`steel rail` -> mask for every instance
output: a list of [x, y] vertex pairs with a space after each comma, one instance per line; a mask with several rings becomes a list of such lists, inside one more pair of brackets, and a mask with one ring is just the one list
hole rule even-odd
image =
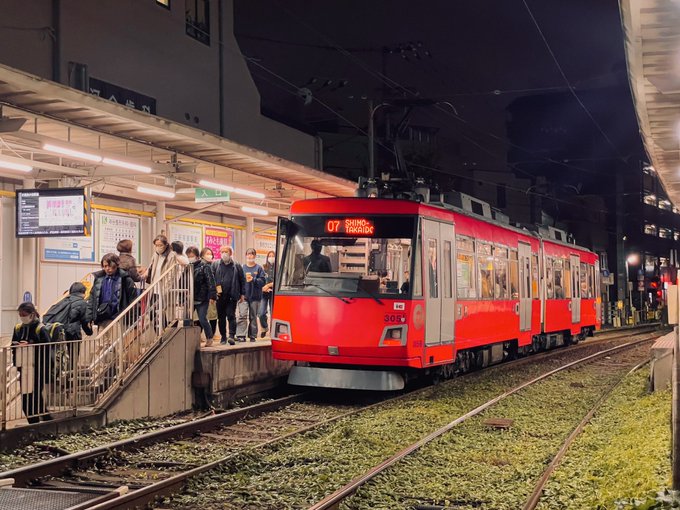
[[[363, 407], [328, 419], [297, 430], [276, 438], [244, 448], [240, 451], [184, 472], [142, 488], [128, 492], [117, 498], [108, 500], [91, 506], [86, 506], [87, 510], [116, 510], [142, 506], [152, 503], [159, 497], [171, 495], [183, 489], [189, 479], [214, 469], [233, 459], [247, 451], [253, 451], [308, 431], [312, 430], [355, 414], [404, 399], [411, 398], [420, 393], [432, 390], [431, 386], [423, 388]], [[650, 340], [645, 338], [635, 342], [631, 342], [595, 353], [550, 372], [555, 372], [586, 360], [601, 356], [624, 347], [629, 347]], [[534, 356], [529, 356], [510, 363], [501, 364], [490, 368], [497, 368], [520, 365], [538, 358]], [[565, 351], [559, 350], [553, 350], [540, 354], [540, 358], [556, 356]], [[617, 336], [613, 338], [602, 339], [601, 342], [612, 341], [620, 337]], [[591, 343], [580, 346], [585, 347], [594, 345]]]
[[[276, 411], [293, 403], [305, 400], [313, 392], [307, 392], [206, 417], [107, 444], [80, 452], [74, 453], [0, 473], [0, 479], [14, 479], [14, 486], [24, 487], [32, 480], [47, 476], [56, 476], [70, 469], [77, 469], [102, 457], [108, 456], [114, 451], [122, 451], [131, 450], [156, 443], [173, 439], [178, 439], [207, 430], [213, 430], [215, 426], [228, 426], [246, 418], [254, 418], [266, 413]], [[154, 487], [167, 486], [165, 490], [154, 495], [172, 493], [189, 478], [214, 468], [239, 453], [235, 453], [211, 463], [193, 469], [131, 493], [115, 498], [116, 502], [140, 499]], [[413, 391], [350, 411], [279, 437], [243, 449], [242, 451], [259, 448], [355, 414], [380, 406], [416, 396], [422, 393], [433, 390], [431, 385]], [[558, 356], [565, 351], [560, 348], [544, 352], [488, 367], [492, 370], [512, 367], [554, 356]], [[630, 334], [617, 334], [572, 347], [568, 352], [572, 352], [595, 345], [630, 336]], [[113, 501], [100, 508], [124, 508], [124, 506], [116, 506]], [[474, 371], [463, 375], [479, 373]]]
[[274, 411], [296, 402], [303, 401], [310, 393], [297, 394], [266, 402], [228, 411], [143, 434], [90, 449], [58, 457], [41, 462], [24, 466], [0, 473], [0, 479], [14, 479], [14, 486], [24, 487], [32, 480], [46, 476], [55, 476], [67, 470], [78, 468], [86, 462], [108, 455], [113, 451], [123, 451], [137, 448], [171, 439], [176, 439], [200, 432], [211, 430], [216, 426], [233, 424], [245, 418], [258, 416], [264, 413]]
[[351, 481], [322, 500], [311, 506], [308, 510], [328, 510], [335, 507], [354, 493], [362, 486], [393, 465], [430, 442], [446, 433], [461, 423], [479, 414], [504, 399], [540, 381], [569, 368], [623, 349], [627, 349], [651, 340], [651, 338], [644, 338], [600, 351], [552, 370], [519, 385], [501, 394], [461, 416], [416, 442], [405, 448]]
[[642, 367], [650, 362], [650, 360], [646, 360], [634, 367], [606, 390], [564, 442], [551, 462], [544, 471], [542, 475], [535, 486], [534, 490], [525, 503], [522, 510], [534, 510], [539, 502], [546, 484], [555, 470], [559, 465], [566, 454], [569, 448], [604, 403], [608, 400], [611, 395], [623, 382], [627, 377]]

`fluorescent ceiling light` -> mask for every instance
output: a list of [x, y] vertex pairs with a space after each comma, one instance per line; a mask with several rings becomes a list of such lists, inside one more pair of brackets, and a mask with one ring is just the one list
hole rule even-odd
[[267, 196], [261, 192], [252, 191], [235, 187], [232, 186], [205, 180], [200, 180], [199, 185], [209, 188], [230, 192], [237, 194], [254, 198], [263, 199]]
[[8, 161], [0, 160], [0, 168], [6, 169], [23, 172], [27, 173], [32, 171], [33, 167], [29, 165], [12, 162]]
[[141, 193], [162, 197], [167, 198], [175, 198], [175, 193], [166, 188], [167, 189], [163, 189], [154, 187], [142, 186], [143, 185], [137, 186], [137, 191]]
[[152, 173], [152, 168], [148, 166], [142, 165], [105, 157], [102, 161], [104, 164], [123, 168], [137, 171], [145, 173]]
[[78, 159], [81, 159], [94, 162], [102, 162], [102, 156], [97, 155], [76, 150], [69, 149], [64, 147], [57, 146], [50, 144], [44, 144], [43, 149], [48, 151], [53, 152]]
[[253, 207], [243, 206], [242, 205], [241, 210], [245, 212], [264, 216], [268, 215], [268, 211], [264, 209], [257, 208]]

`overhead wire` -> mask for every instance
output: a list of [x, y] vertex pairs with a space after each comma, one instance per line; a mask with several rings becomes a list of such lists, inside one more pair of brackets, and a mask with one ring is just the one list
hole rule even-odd
[[570, 92], [603, 137], [621, 160], [625, 162], [625, 159], [610, 138], [605, 132], [575, 91], [558, 60], [532, 11], [526, 0], [521, 0], [525, 7], [528, 14], [553, 61], [559, 73], [564, 81]]

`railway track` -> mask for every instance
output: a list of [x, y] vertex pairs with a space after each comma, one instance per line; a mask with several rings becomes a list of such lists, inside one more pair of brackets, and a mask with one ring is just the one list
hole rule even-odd
[[[29, 486], [50, 492], [87, 494], [89, 499], [71, 508], [128, 508], [151, 503], [160, 496], [176, 493], [182, 489], [188, 480], [221, 465], [245, 451], [253, 451], [381, 405], [395, 402], [432, 390], [424, 388], [410, 393], [368, 404], [350, 405], [319, 405], [306, 402], [310, 394], [298, 394], [182, 424], [82, 452], [75, 453], [16, 469], [0, 474], [0, 480], [13, 478], [15, 487]], [[554, 358], [579, 352], [597, 350], [598, 346], [631, 336], [628, 332], [610, 334], [567, 350], [558, 349], [493, 367], [485, 372], [501, 369], [506, 370], [545, 358]], [[170, 460], [164, 458], [164, 453], [171, 453]], [[97, 464], [97, 470], [88, 469], [92, 464]]]
[[[410, 445], [378, 464], [315, 504], [310, 506], [308, 510], [319, 510], [357, 508], [371, 508], [376, 502], [379, 495], [365, 495], [361, 501], [355, 502], [352, 498], [364, 487], [368, 484], [380, 485], [379, 478], [390, 469], [394, 469], [409, 456], [427, 447], [470, 419], [477, 417], [510, 397], [528, 389], [566, 370], [582, 370], [589, 369], [602, 375], [608, 371], [615, 371], [619, 374], [614, 383], [606, 386], [596, 401], [559, 447], [552, 461], [543, 472], [523, 506], [523, 510], [534, 510], [539, 501], [545, 484], [566, 453], [569, 446], [616, 387], [624, 380], [625, 376], [647, 363], [648, 359], [638, 364], [631, 370], [620, 370], [626, 364], [625, 360], [618, 359], [627, 355], [626, 351], [637, 348], [651, 340], [643, 338], [590, 355], [548, 372], [514, 387], [459, 417], [420, 440]], [[481, 499], [473, 500], [462, 497], [459, 501], [455, 495], [451, 495], [452, 502], [434, 499], [424, 504], [410, 504], [405, 507], [420, 510], [441, 510], [458, 506], [494, 507]], [[406, 468], [402, 468], [401, 472], [419, 473], [418, 462], [414, 461]], [[505, 428], [509, 423], [491, 419], [486, 424], [493, 427]], [[392, 473], [392, 484], [399, 486], [399, 473]], [[395, 502], [389, 501], [390, 507], [401, 508]], [[457, 483], [465, 484], [467, 480], [456, 479]], [[402, 495], [403, 499], [422, 499]], [[517, 508], [510, 503], [503, 508]], [[391, 489], [373, 491], [385, 493]], [[467, 470], [474, 470], [474, 466], [467, 466]], [[475, 476], [482, 476], [477, 472]], [[505, 490], [512, 490], [506, 486]]]

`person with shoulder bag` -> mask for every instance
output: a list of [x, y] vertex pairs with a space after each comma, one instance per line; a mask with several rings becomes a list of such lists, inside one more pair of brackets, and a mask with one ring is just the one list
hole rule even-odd
[[217, 296], [214, 276], [211, 267], [199, 257], [199, 251], [197, 247], [191, 245], [186, 251], [189, 262], [193, 268], [194, 286], [194, 308], [197, 313], [201, 327], [206, 337], [206, 347], [212, 346], [214, 332], [207, 318], [209, 304], [215, 303]]
[[[18, 368], [20, 375], [20, 383], [22, 398], [22, 409], [30, 425], [36, 423], [41, 419], [48, 420], [53, 418], [48, 414], [43, 393], [44, 386], [49, 376], [49, 357], [51, 339], [47, 330], [42, 323], [38, 312], [33, 303], [25, 302], [20, 304], [17, 310], [20, 321], [15, 327], [11, 341], [14, 365]], [[32, 347], [35, 344], [45, 344]]]

